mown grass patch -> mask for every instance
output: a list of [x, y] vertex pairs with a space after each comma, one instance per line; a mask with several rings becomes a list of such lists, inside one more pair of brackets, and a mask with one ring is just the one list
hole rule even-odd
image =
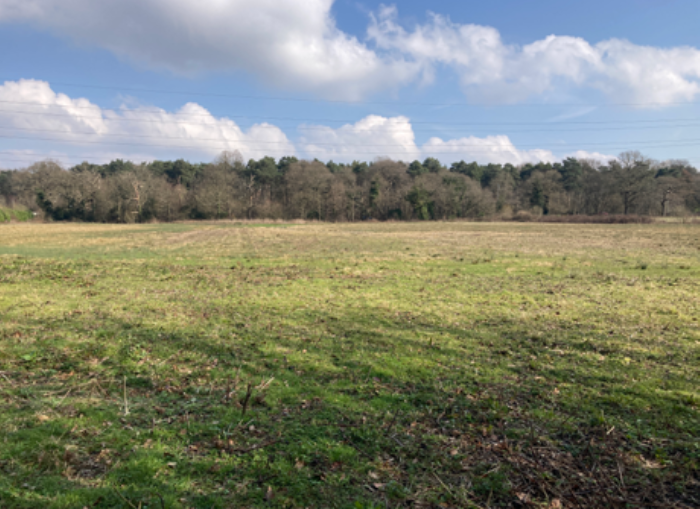
[[0, 507], [565, 507], [692, 507], [698, 504], [700, 337], [700, 229], [694, 225], [575, 225], [422, 223], [418, 224], [304, 225], [281, 228], [240, 228], [227, 222], [201, 225], [5, 225], [0, 230], [0, 443]]

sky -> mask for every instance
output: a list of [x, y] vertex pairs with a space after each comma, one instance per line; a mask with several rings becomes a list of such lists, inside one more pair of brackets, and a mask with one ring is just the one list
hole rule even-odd
[[459, 160], [500, 163], [553, 162], [572, 156], [604, 162], [629, 149], [658, 160], [684, 159], [700, 167], [700, 32], [696, 28], [700, 7], [697, 0], [579, 0], [404, 1], [397, 3], [343, 0], [0, 0], [0, 168], [21, 168], [48, 157], [67, 167], [85, 160], [100, 164], [119, 157], [137, 162], [182, 158], [195, 162], [213, 162], [222, 151], [239, 151], [244, 159], [285, 156], [341, 162], [387, 157], [407, 161], [435, 157], [447, 165]]

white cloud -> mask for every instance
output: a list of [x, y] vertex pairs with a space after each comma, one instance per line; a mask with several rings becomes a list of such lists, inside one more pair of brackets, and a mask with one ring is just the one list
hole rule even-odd
[[445, 140], [435, 137], [431, 138], [419, 148], [416, 144], [414, 131], [409, 119], [401, 116], [390, 118], [375, 115], [371, 115], [352, 125], [346, 125], [336, 129], [324, 126], [300, 126], [303, 136], [300, 143], [301, 152], [310, 158], [318, 158], [325, 161], [348, 162], [356, 159], [371, 160], [383, 156], [397, 160], [410, 161], [427, 157], [435, 157], [446, 165], [459, 160], [476, 161], [483, 163], [505, 163], [520, 164], [528, 162], [553, 162], [559, 159], [547, 150], [520, 150], [511, 141], [508, 136], [467, 137], [458, 139]]
[[[294, 146], [280, 129], [269, 124], [257, 124], [245, 131], [230, 119], [214, 117], [208, 110], [195, 103], [187, 103], [174, 113], [146, 106], [105, 110], [85, 99], [73, 99], [66, 95], [55, 93], [47, 82], [32, 80], [22, 80], [17, 82], [5, 82], [0, 88], [0, 125], [11, 128], [10, 132], [20, 138], [56, 140], [56, 143], [81, 147], [84, 151], [96, 152], [95, 145], [103, 155], [125, 154], [138, 161], [153, 159], [157, 153], [165, 153], [168, 158], [189, 157], [198, 160], [211, 159], [224, 150], [238, 150], [247, 158], [258, 158], [268, 155], [279, 157], [296, 153]], [[7, 129], [0, 129], [0, 134], [8, 134]]]
[[381, 156], [407, 161], [413, 160], [420, 157], [420, 151], [416, 145], [414, 132], [408, 118], [401, 116], [389, 118], [375, 115], [371, 115], [353, 124], [349, 124], [335, 129], [328, 126], [304, 125], [299, 128], [302, 134], [300, 145], [303, 151], [311, 158], [318, 158], [322, 160], [328, 160], [332, 159], [338, 162], [347, 162], [357, 159], [372, 160]]
[[[148, 106], [124, 107], [114, 110], [104, 109], [88, 100], [55, 93], [46, 81], [22, 80], [0, 84], [0, 139], [12, 140], [12, 150], [0, 150], [0, 164], [4, 167], [22, 167], [41, 159], [52, 158], [67, 166], [86, 160], [95, 163], [104, 163], [114, 159], [127, 159], [138, 162], [160, 159], [186, 158], [195, 161], [212, 160], [224, 150], [237, 150], [247, 159], [268, 156], [279, 157], [297, 154], [305, 158], [348, 162], [355, 160], [373, 160], [381, 156], [404, 161], [435, 157], [448, 164], [461, 159], [483, 163], [521, 163], [558, 160], [549, 149], [520, 150], [504, 135], [443, 140], [434, 136], [421, 146], [417, 145], [413, 128], [409, 118], [403, 116], [389, 117], [370, 115], [354, 123], [335, 128], [321, 125], [300, 125], [299, 151], [281, 129], [271, 124], [257, 124], [244, 131], [231, 119], [215, 117], [199, 104], [187, 103], [174, 113]], [[611, 156], [580, 151], [571, 156], [607, 161]]]
[[581, 160], [595, 161], [601, 164], [608, 164], [609, 162], [617, 159], [617, 156], [609, 155], [598, 152], [591, 152], [582, 150], [578, 150], [573, 152], [566, 155], [565, 158], [572, 157]]
[[497, 28], [455, 23], [445, 16], [430, 13], [427, 22], [408, 30], [399, 24], [396, 7], [382, 7], [368, 25], [368, 42], [363, 42], [339, 29], [330, 13], [334, 0], [211, 0], [206, 2], [191, 0], [0, 0], [0, 23], [26, 23], [85, 44], [105, 48], [120, 56], [153, 69], [165, 69], [182, 74], [212, 71], [247, 71], [276, 87], [314, 92], [330, 98], [358, 100], [374, 92], [401, 87], [421, 77], [426, 83], [434, 79], [437, 66], [450, 67], [458, 73], [467, 96], [474, 101], [513, 103], [532, 97], [587, 88], [601, 91], [616, 101], [662, 105], [693, 100], [700, 94], [700, 50], [692, 47], [662, 48], [636, 45], [624, 40], [612, 39], [592, 44], [582, 38], [552, 35], [523, 46], [505, 44]]
[[620, 101], [633, 101], [657, 103], [661, 105], [692, 100], [700, 93], [700, 50], [690, 47], [663, 49], [646, 46], [638, 46], [624, 40], [613, 39], [599, 43], [595, 47], [601, 57], [603, 67], [599, 76], [594, 75], [591, 79], [598, 87]]
[[380, 56], [355, 38], [338, 29], [331, 15], [332, 0], [216, 0], [204, 2], [193, 0], [130, 0], [108, 1], [80, 0], [3, 0], [0, 4], [0, 22], [25, 22], [84, 43], [105, 48], [116, 54], [151, 68], [165, 69], [181, 74], [215, 71], [243, 70], [253, 73], [275, 86], [319, 92], [329, 97], [355, 100], [374, 91], [397, 86], [413, 79], [418, 68], [415, 64]]
[[482, 164], [489, 163], [503, 164], [508, 163], [516, 165], [525, 163], [552, 162], [558, 160], [551, 151], [539, 149], [531, 150], [520, 150], [512, 143], [508, 136], [501, 135], [483, 137], [468, 137], [444, 141], [436, 137], [431, 138], [422, 147], [422, 152], [426, 157], [430, 156], [438, 159], [444, 164], [449, 164], [457, 160], [476, 161]]
[[381, 49], [399, 52], [423, 66], [425, 75], [430, 76], [436, 63], [453, 67], [460, 74], [463, 87], [468, 96], [474, 100], [507, 103], [519, 102], [529, 97], [569, 88], [586, 87], [601, 90], [617, 101], [655, 106], [693, 100], [700, 92], [700, 50], [690, 47], [663, 49], [636, 45], [624, 40], [612, 39], [593, 45], [581, 38], [552, 35], [524, 46], [505, 45], [496, 29], [477, 25], [462, 25], [451, 22], [449, 18], [432, 13], [429, 22], [408, 31], [398, 24], [396, 8], [385, 8], [374, 18], [369, 28], [369, 35]]

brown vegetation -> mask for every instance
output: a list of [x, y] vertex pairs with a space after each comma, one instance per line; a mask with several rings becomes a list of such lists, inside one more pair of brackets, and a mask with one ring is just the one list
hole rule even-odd
[[520, 211], [513, 216], [512, 220], [519, 222], [563, 223], [576, 224], [649, 224], [654, 222], [654, 218], [649, 216], [642, 216], [634, 214], [627, 215], [621, 214], [579, 215], [560, 215], [536, 216], [526, 211]]
[[700, 176], [695, 168], [682, 161], [654, 162], [635, 152], [628, 152], [606, 165], [570, 158], [560, 163], [526, 164], [522, 166], [457, 162], [448, 168], [431, 158], [409, 164], [385, 159], [370, 163], [339, 164], [283, 158], [278, 161], [268, 157], [245, 164], [237, 155], [224, 154], [212, 164], [191, 164], [185, 161], [159, 161], [139, 165], [117, 160], [105, 165], [82, 164], [66, 170], [53, 161], [40, 162], [22, 170], [0, 173], [0, 197], [11, 205], [19, 205], [52, 220], [128, 223], [193, 219], [253, 219], [316, 220], [334, 222], [413, 220], [487, 219], [497, 217], [522, 221], [620, 223], [650, 222], [642, 216], [687, 217], [700, 212]]

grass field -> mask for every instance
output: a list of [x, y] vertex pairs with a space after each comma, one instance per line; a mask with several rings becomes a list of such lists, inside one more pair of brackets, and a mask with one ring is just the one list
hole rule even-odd
[[699, 507], [700, 491], [700, 225], [573, 225], [466, 223], [271, 224], [190, 223], [162, 225], [0, 224], [0, 507], [273, 508]]

